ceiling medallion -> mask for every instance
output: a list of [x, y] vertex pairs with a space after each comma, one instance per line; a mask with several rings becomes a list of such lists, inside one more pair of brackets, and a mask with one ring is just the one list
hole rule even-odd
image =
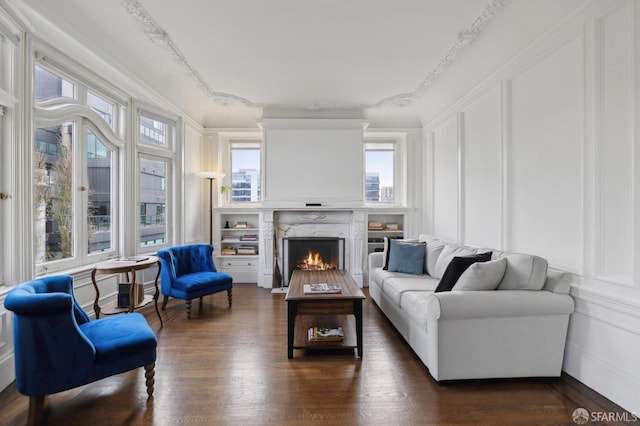
[[[320, 110], [329, 109], [352, 109], [357, 106], [311, 104], [303, 105], [265, 104], [255, 103], [236, 95], [214, 91], [188, 61], [173, 42], [169, 34], [160, 27], [143, 7], [138, 0], [122, 0], [121, 5], [138, 22], [145, 34], [153, 43], [167, 51], [174, 62], [179, 65], [188, 76], [194, 81], [195, 85], [218, 104], [222, 106], [243, 105], [253, 108], [260, 108], [271, 107], [287, 109]], [[464, 48], [472, 44], [480, 35], [497, 14], [510, 0], [491, 0], [470, 26], [460, 31], [457, 40], [444, 57], [413, 92], [394, 95], [381, 100], [372, 105], [359, 106], [363, 108], [388, 107], [407, 107], [424, 95], [433, 84], [455, 60]]]

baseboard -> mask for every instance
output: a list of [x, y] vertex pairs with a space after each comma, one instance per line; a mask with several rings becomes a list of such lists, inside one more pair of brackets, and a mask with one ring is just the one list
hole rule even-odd
[[565, 350], [565, 357], [563, 371], [622, 407], [629, 412], [640, 416], [640, 402], [637, 397], [637, 392], [640, 387], [640, 379], [603, 360], [575, 345], [567, 342]]

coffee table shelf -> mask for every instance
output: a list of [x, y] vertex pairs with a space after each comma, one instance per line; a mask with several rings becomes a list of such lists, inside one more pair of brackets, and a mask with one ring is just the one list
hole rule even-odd
[[[337, 349], [341, 348], [350, 349], [357, 348], [357, 340], [355, 324], [355, 317], [352, 315], [297, 315], [294, 335], [294, 349]], [[312, 327], [318, 327], [318, 326], [334, 328], [342, 327], [345, 338], [341, 341], [308, 341], [308, 329]]]
[[[363, 355], [362, 330], [362, 302], [365, 298], [364, 294], [350, 275], [348, 271], [343, 270], [311, 271], [295, 270], [292, 275], [286, 296], [288, 321], [287, 328], [287, 349], [289, 359], [293, 358], [294, 349], [321, 349], [352, 348], [356, 349], [357, 356], [362, 359]], [[340, 342], [313, 342], [308, 340], [308, 329], [314, 326], [324, 326], [343, 327], [344, 339]], [[304, 294], [304, 284], [331, 283], [339, 284], [343, 290], [339, 293], [325, 294]]]

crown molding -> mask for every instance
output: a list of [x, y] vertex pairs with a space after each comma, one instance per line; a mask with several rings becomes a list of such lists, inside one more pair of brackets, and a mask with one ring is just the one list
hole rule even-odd
[[[121, 5], [138, 23], [149, 40], [166, 51], [175, 63], [179, 65], [199, 89], [221, 106], [243, 105], [252, 108], [271, 108], [313, 111], [317, 111], [329, 109], [336, 110], [349, 110], [354, 109], [354, 105], [306, 104], [277, 104], [255, 103], [243, 97], [213, 90], [210, 86], [181, 52], [172, 40], [170, 35], [162, 28], [144, 8], [138, 0], [122, 0]], [[491, 0], [470, 26], [461, 30], [458, 34], [457, 40], [436, 66], [413, 92], [397, 94], [383, 99], [371, 105], [358, 105], [357, 108], [404, 107], [412, 105], [415, 101], [423, 96], [434, 83], [456, 59], [461, 52], [479, 38], [481, 34], [501, 9], [507, 5], [510, 0]]]

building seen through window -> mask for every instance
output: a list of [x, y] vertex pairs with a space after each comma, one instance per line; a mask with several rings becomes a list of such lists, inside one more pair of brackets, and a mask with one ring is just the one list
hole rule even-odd
[[395, 201], [394, 192], [395, 141], [367, 141], [365, 144], [365, 180], [364, 197], [366, 202], [392, 203]]
[[232, 189], [231, 196], [231, 203], [259, 202], [261, 198], [261, 184], [260, 161], [261, 146], [259, 141], [231, 141], [231, 185]]

